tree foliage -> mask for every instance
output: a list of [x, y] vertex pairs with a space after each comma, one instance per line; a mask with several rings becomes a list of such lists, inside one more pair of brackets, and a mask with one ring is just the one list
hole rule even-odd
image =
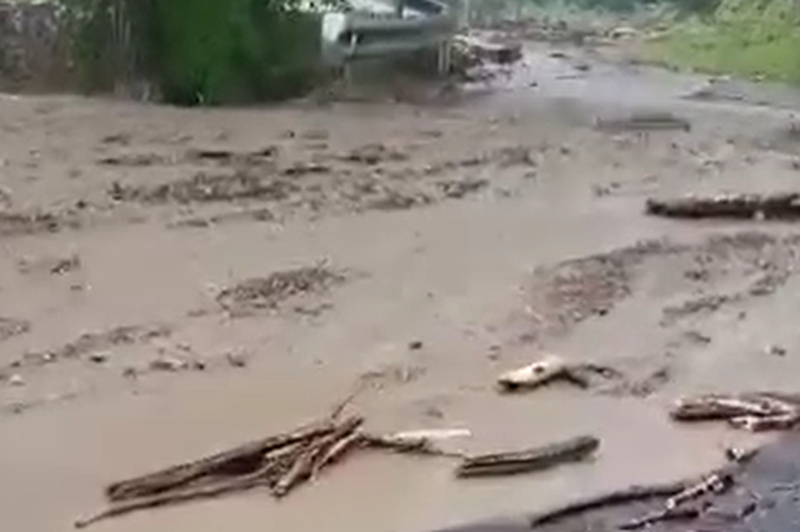
[[315, 16], [300, 11], [294, 0], [64, 0], [67, 20], [73, 36], [74, 57], [86, 88], [103, 90], [114, 84], [144, 79], [154, 84], [167, 102], [186, 105], [234, 103], [284, 98], [300, 93], [311, 85], [319, 50], [319, 22]]

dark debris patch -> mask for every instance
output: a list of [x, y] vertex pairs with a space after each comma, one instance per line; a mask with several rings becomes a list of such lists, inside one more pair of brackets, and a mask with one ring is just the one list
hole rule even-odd
[[278, 148], [275, 146], [267, 146], [263, 148], [251, 151], [234, 151], [222, 148], [196, 148], [188, 150], [185, 157], [189, 162], [202, 163], [214, 163], [222, 165], [240, 165], [253, 166], [273, 163], [275, 158], [278, 154]]
[[17, 236], [59, 232], [65, 229], [76, 229], [81, 227], [81, 221], [76, 212], [67, 210], [62, 212], [48, 211], [16, 212], [0, 212], [0, 236]]
[[229, 288], [222, 290], [216, 297], [217, 303], [225, 310], [233, 315], [246, 315], [265, 310], [275, 309], [282, 303], [299, 296], [324, 293], [334, 286], [343, 283], [347, 278], [342, 272], [336, 272], [320, 266], [312, 266], [276, 272], [266, 277], [260, 277], [247, 279]]
[[119, 326], [103, 331], [83, 333], [74, 340], [61, 346], [48, 350], [28, 352], [19, 359], [10, 363], [9, 368], [30, 367], [35, 367], [56, 362], [60, 360], [79, 358], [98, 351], [108, 350], [113, 347], [134, 345], [146, 343], [154, 339], [168, 337], [172, 332], [171, 328], [164, 324], [153, 324], [151, 325], [135, 325]]
[[457, 180], [443, 181], [438, 183], [443, 195], [448, 198], [455, 199], [461, 199], [465, 197], [479, 192], [485, 189], [490, 185], [487, 179], [464, 179], [462, 180]]
[[[637, 281], [650, 270], [661, 279], [676, 268], [685, 268], [684, 285], [675, 287], [676, 296], [685, 295], [680, 301], [668, 301], [662, 309], [661, 327], [672, 326], [689, 317], [707, 316], [735, 304], [742, 304], [754, 298], [769, 296], [784, 287], [800, 266], [800, 236], [782, 238], [759, 232], [742, 232], [738, 234], [713, 236], [696, 244], [678, 245], [660, 241], [651, 241], [598, 254], [569, 260], [535, 270], [529, 293], [530, 308], [534, 317], [535, 338], [566, 334], [576, 325], [590, 318], [609, 314], [618, 303], [632, 295], [638, 288]], [[743, 290], [731, 292], [720, 292], [717, 283], [739, 277], [747, 285]]]
[[348, 162], [369, 165], [375, 165], [388, 162], [401, 162], [409, 159], [408, 154], [398, 149], [387, 146], [381, 143], [371, 143], [359, 147], [340, 157], [343, 160]]
[[108, 193], [115, 201], [137, 202], [154, 204], [175, 203], [185, 204], [196, 202], [217, 202], [250, 199], [267, 200], [283, 200], [299, 188], [289, 181], [278, 179], [269, 179], [247, 172], [236, 172], [232, 174], [212, 174], [201, 172], [190, 178], [150, 187], [125, 185], [115, 182]]
[[642, 262], [649, 257], [678, 251], [679, 247], [660, 241], [646, 241], [635, 245], [600, 254], [563, 261], [553, 266], [538, 268], [534, 273], [534, 278], [530, 291], [537, 329], [544, 334], [560, 335], [568, 332], [576, 325], [594, 316], [602, 316], [610, 312], [615, 305], [632, 294], [632, 283]]
[[31, 327], [30, 323], [28, 321], [14, 318], [0, 317], [0, 342], [10, 339], [10, 338], [24, 334], [30, 331]]

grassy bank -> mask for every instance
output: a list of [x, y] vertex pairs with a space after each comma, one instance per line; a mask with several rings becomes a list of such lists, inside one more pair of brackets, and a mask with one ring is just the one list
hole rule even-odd
[[796, 0], [722, 0], [720, 7], [713, 13], [705, 17], [695, 16], [678, 23], [664, 35], [644, 46], [645, 59], [677, 68], [685, 68], [714, 73], [724, 73], [742, 77], [761, 78], [800, 84], [800, 3]]

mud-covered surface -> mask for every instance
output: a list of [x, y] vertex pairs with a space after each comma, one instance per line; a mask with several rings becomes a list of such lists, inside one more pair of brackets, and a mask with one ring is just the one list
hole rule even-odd
[[336, 285], [343, 283], [346, 279], [344, 274], [332, 271], [320, 266], [313, 266], [273, 273], [265, 278], [255, 278], [243, 280], [232, 287], [223, 289], [216, 297], [216, 301], [220, 306], [232, 315], [245, 315], [260, 311], [274, 309], [279, 305], [289, 300], [316, 293], [322, 293], [326, 292]]
[[567, 334], [573, 327], [586, 319], [608, 315], [617, 303], [633, 295], [638, 291], [660, 285], [670, 285], [672, 292], [662, 308], [658, 325], [665, 328], [677, 325], [682, 321], [710, 315], [726, 306], [743, 307], [750, 299], [771, 295], [780, 290], [797, 272], [800, 262], [800, 236], [777, 237], [767, 233], [750, 231], [721, 236], [712, 236], [698, 244], [676, 244], [665, 241], [647, 241], [606, 253], [584, 257], [541, 268], [535, 272], [530, 292], [532, 301], [533, 330], [543, 334]]
[[[301, 103], [271, 108], [190, 110], [74, 97], [0, 97], [0, 481], [0, 513], [21, 532], [61, 530], [100, 503], [102, 487], [109, 482], [277, 432], [319, 416], [362, 383], [352, 406], [365, 415], [370, 429], [470, 428], [473, 436], [451, 446], [474, 453], [530, 447], [589, 432], [603, 441], [596, 460], [530, 475], [465, 482], [454, 480], [450, 461], [381, 455], [348, 461], [278, 505], [256, 493], [141, 514], [103, 524], [104, 530], [262, 530], [265, 522], [280, 531], [330, 529], [366, 532], [429, 530], [500, 515], [519, 515], [624, 485], [691, 476], [716, 466], [722, 447], [755, 443], [762, 438], [713, 426], [676, 427], [667, 414], [671, 401], [685, 393], [751, 390], [797, 391], [800, 297], [797, 224], [771, 221], [681, 222], [645, 216], [646, 198], [694, 193], [786, 191], [796, 188], [800, 146], [789, 111], [745, 102], [690, 100], [682, 95], [697, 80], [600, 62], [587, 50], [565, 43], [526, 43], [513, 75], [448, 105]], [[556, 383], [527, 394], [498, 395], [493, 383], [499, 373], [528, 364], [546, 350], [599, 369], [586, 390]]]

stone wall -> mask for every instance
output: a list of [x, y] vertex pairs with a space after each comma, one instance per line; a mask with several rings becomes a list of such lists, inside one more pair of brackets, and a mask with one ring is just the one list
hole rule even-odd
[[67, 44], [59, 31], [58, 9], [54, 4], [22, 0], [0, 0], [0, 90], [9, 92], [62, 90], [71, 87], [70, 67], [67, 50]]

